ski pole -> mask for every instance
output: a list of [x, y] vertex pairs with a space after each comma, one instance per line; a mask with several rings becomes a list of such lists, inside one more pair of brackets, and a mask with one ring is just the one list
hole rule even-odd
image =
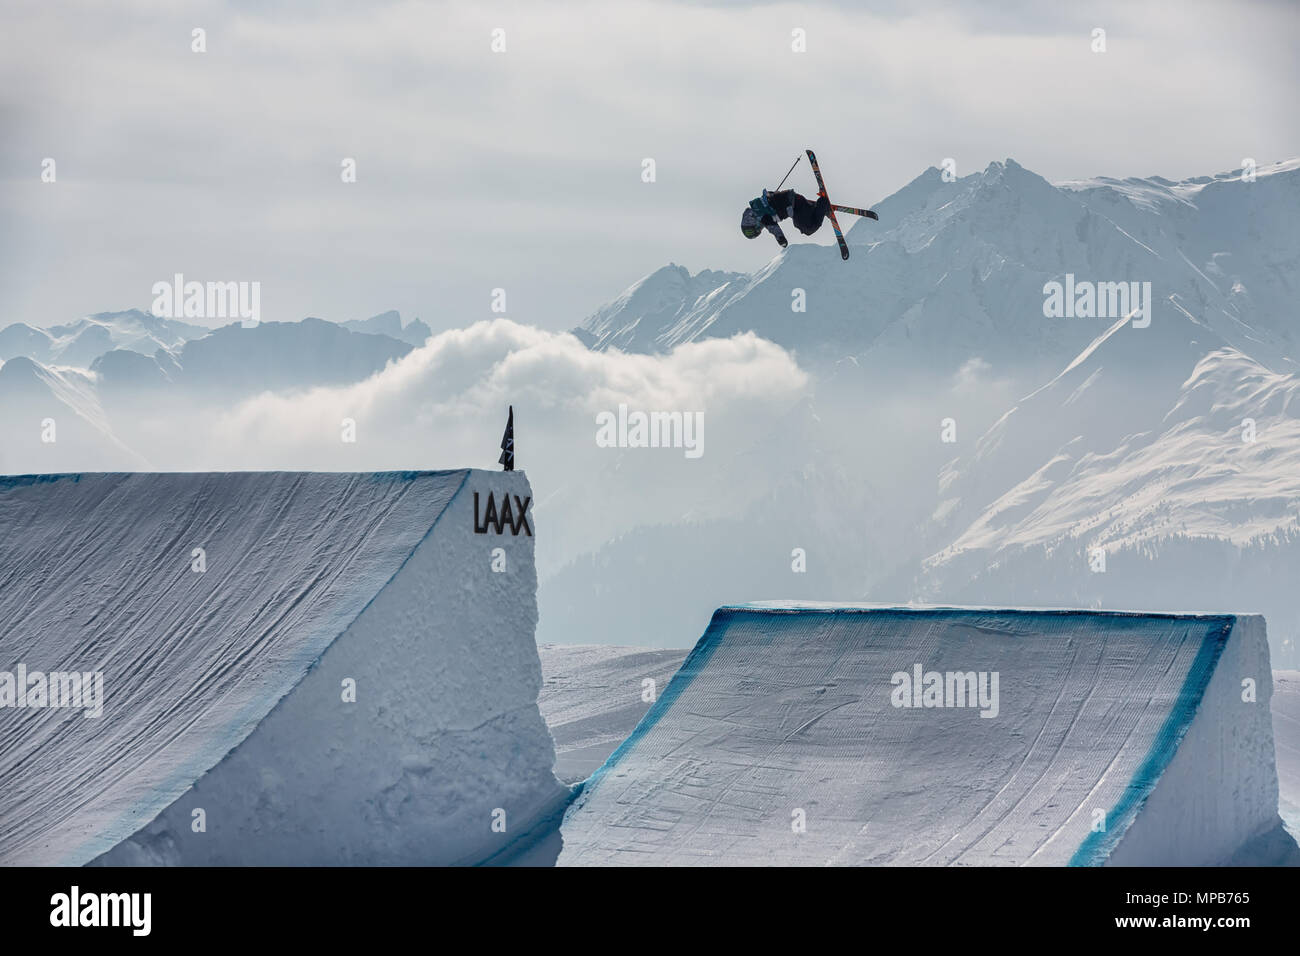
[[786, 180], [795, 167], [802, 158], [802, 154], [796, 158], [796, 162], [792, 165], [774, 191], [774, 192], [779, 191]]

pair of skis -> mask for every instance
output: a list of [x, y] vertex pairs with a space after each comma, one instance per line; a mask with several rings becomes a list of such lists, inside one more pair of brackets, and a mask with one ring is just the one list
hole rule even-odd
[[[835, 215], [836, 210], [879, 221], [876, 213], [870, 210], [834, 204], [832, 202], [828, 213], [840, 250], [842, 259], [846, 261], [849, 257], [849, 249], [840, 226]], [[806, 150], [818, 187], [818, 196], [829, 199], [815, 154], [810, 148]]]

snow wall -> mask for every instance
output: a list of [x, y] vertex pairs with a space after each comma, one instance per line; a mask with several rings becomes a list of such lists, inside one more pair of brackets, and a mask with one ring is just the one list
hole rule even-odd
[[747, 605], [721, 608], [688, 658], [626, 741], [589, 780], [564, 817], [560, 864], [1184, 865], [1294, 860], [1295, 842], [1281, 829], [1269, 702], [1272, 685], [1264, 623], [1260, 616], [808, 605]]
[[[464, 471], [361, 474], [293, 473], [100, 474], [0, 478], [0, 670], [103, 672], [103, 713], [97, 720], [69, 709], [0, 707], [0, 863], [11, 864], [422, 864], [501, 861], [519, 853], [538, 832], [551, 831], [569, 793], [553, 776], [553, 745], [536, 703], [541, 677], [534, 641], [536, 610], [531, 506], [524, 526], [515, 514], [532, 492], [523, 473]], [[482, 529], [481, 512], [511, 499], [512, 519]]]

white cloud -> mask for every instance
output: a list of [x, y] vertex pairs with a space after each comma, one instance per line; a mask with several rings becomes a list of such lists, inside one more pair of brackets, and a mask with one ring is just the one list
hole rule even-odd
[[[227, 409], [214, 408], [212, 425], [194, 428], [220, 456], [199, 466], [224, 468], [411, 469], [469, 465], [494, 468], [508, 404], [515, 407], [518, 467], [528, 472], [540, 496], [538, 511], [547, 531], [539, 543], [539, 564], [543, 569], [642, 523], [679, 520], [690, 513], [733, 514], [787, 475], [791, 462], [781, 460], [789, 441], [769, 441], [806, 394], [810, 381], [788, 352], [752, 334], [687, 344], [661, 356], [590, 351], [568, 333], [552, 333], [500, 319], [438, 334], [426, 344], [362, 383], [295, 394], [261, 394]], [[678, 449], [598, 449], [595, 415], [624, 403], [631, 409], [705, 413], [705, 455], [691, 461]], [[155, 464], [169, 468], [196, 467], [176, 448], [154, 450]], [[357, 443], [340, 441], [342, 419], [356, 420]]]

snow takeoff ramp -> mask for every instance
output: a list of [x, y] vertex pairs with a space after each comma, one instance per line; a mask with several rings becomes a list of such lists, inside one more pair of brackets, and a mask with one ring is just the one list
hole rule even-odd
[[561, 807], [567, 793], [552, 776], [553, 746], [536, 704], [540, 673], [534, 642], [536, 614], [530, 489], [523, 474], [470, 471], [363, 474], [294, 473], [96, 474], [0, 478], [0, 862], [11, 864], [151, 863], [224, 864], [448, 863], [500, 859]]
[[560, 864], [824, 864], [985, 865], [1212, 864], [1240, 858], [1243, 846], [1277, 841], [1278, 796], [1269, 708], [1271, 681], [1263, 618], [1255, 616], [1186, 616], [1112, 612], [750, 605], [720, 609], [689, 657], [629, 738], [592, 777], [565, 816]]

